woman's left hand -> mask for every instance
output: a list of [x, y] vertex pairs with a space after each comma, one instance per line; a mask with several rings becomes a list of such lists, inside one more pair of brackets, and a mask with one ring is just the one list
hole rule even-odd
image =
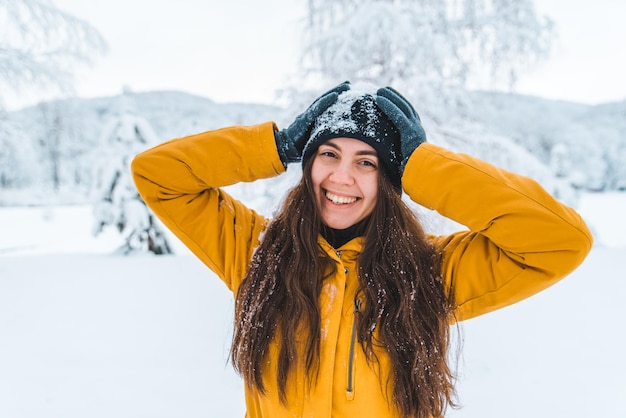
[[409, 158], [415, 150], [421, 143], [426, 142], [426, 135], [421, 123], [419, 116], [408, 100], [391, 87], [385, 87], [377, 90], [376, 101], [378, 106], [387, 116], [395, 126], [400, 134], [402, 155], [401, 172], [403, 172]]

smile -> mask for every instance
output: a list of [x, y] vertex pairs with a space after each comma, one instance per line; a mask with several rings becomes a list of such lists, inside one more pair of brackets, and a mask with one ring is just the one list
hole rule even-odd
[[325, 195], [328, 200], [329, 200], [335, 204], [341, 205], [350, 204], [355, 202], [359, 199], [356, 197], [345, 197], [336, 195], [328, 191], [326, 191]]

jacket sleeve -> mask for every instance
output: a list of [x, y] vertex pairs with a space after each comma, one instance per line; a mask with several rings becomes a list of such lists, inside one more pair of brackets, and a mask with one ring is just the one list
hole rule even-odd
[[172, 232], [198, 257], [222, 279], [231, 290], [235, 291], [244, 275], [260, 235], [267, 223], [266, 219], [230, 196], [219, 188], [244, 181], [248, 182], [277, 175], [285, 170], [276, 151], [273, 123], [269, 122], [258, 126], [226, 128], [168, 141], [136, 156], [132, 164], [133, 177], [138, 190], [145, 202]]
[[433, 238], [443, 253], [443, 271], [446, 287], [456, 306], [456, 320], [465, 320], [517, 302], [550, 286], [574, 270], [585, 258], [592, 246], [592, 236], [581, 217], [572, 209], [562, 204], [552, 197], [534, 180], [508, 172], [466, 155], [453, 153], [427, 142], [418, 147], [407, 164], [403, 177], [405, 192], [416, 202], [466, 226], [470, 230]]

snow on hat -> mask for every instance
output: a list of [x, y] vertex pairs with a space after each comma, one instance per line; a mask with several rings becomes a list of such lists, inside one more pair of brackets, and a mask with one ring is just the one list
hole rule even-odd
[[318, 117], [311, 131], [309, 139], [304, 148], [302, 159], [303, 163], [313, 156], [318, 147], [325, 142], [333, 138], [346, 137], [361, 140], [375, 149], [394, 186], [401, 190], [401, 177], [400, 166], [401, 162], [400, 143], [400, 137], [398, 131], [389, 119], [378, 107], [372, 94], [353, 90], [349, 90], [339, 95], [337, 102]]

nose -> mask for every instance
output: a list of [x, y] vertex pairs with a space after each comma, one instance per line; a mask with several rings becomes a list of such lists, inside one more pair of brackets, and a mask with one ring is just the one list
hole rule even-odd
[[348, 185], [352, 185], [354, 182], [354, 177], [353, 168], [351, 164], [347, 161], [343, 161], [337, 165], [329, 177], [331, 181], [337, 184]]

